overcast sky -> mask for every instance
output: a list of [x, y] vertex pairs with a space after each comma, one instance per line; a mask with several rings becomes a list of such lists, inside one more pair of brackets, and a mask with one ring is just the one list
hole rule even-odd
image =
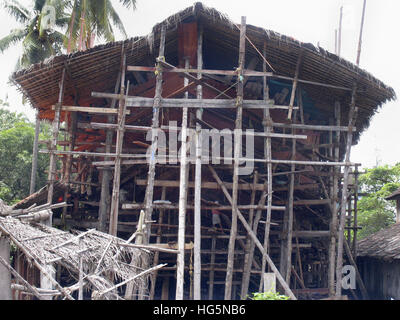
[[[204, 4], [228, 15], [231, 20], [238, 22], [243, 14], [247, 19], [247, 23], [275, 31], [295, 38], [303, 42], [309, 42], [322, 47], [330, 52], [334, 52], [335, 40], [335, 29], [338, 28], [340, 7], [344, 5], [344, 11], [341, 56], [354, 63], [356, 58], [363, 0], [282, 0], [278, 1], [258, 0], [235, 1], [231, 0], [203, 0]], [[400, 94], [400, 66], [398, 33], [400, 29], [400, 0], [367, 0], [365, 23], [360, 66], [388, 85], [394, 88], [397, 94]], [[396, 142], [400, 137], [400, 108], [398, 100], [383, 106], [372, 119], [369, 129], [364, 132], [357, 146], [352, 149], [351, 161], [362, 163], [364, 167], [373, 167], [376, 163], [392, 165], [400, 161], [400, 149]], [[124, 23], [129, 36], [147, 35], [154, 25], [171, 15], [193, 4], [191, 0], [137, 0], [137, 11], [120, 9], [119, 1], [113, 0]], [[0, 98], [4, 100], [7, 96], [12, 109], [25, 113], [33, 121], [35, 113], [31, 107], [22, 105], [22, 96], [8, 82], [8, 78], [13, 70], [21, 50], [20, 46], [8, 50], [0, 56]], [[0, 38], [4, 37], [13, 28], [18, 26], [4, 10], [0, 8]], [[19, 0], [24, 4], [30, 4], [30, 0]]]

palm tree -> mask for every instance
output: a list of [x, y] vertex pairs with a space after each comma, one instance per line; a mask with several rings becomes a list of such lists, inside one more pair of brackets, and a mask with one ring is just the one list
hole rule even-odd
[[[0, 51], [3, 52], [11, 46], [16, 44], [22, 42], [23, 51], [18, 61], [16, 69], [19, 69], [41, 61], [55, 54], [61, 53], [65, 39], [65, 35], [54, 28], [65, 28], [68, 24], [69, 18], [64, 14], [65, 1], [57, 0], [34, 0], [32, 9], [25, 7], [17, 0], [4, 0], [2, 4], [9, 14], [14, 17], [17, 22], [21, 24], [20, 28], [11, 30], [10, 34], [0, 40]], [[52, 12], [55, 13], [54, 20], [54, 26], [49, 27], [43, 23], [47, 16], [46, 6], [52, 6], [55, 10]]]
[[[113, 6], [111, 0], [71, 0], [67, 2], [71, 9], [71, 13], [68, 31], [69, 36], [67, 46], [68, 53], [74, 50], [82, 50], [93, 47], [94, 37], [102, 38], [107, 41], [115, 41], [115, 37], [113, 27], [116, 27], [126, 38], [127, 36], [126, 31], [120, 18]], [[119, 0], [125, 8], [131, 8], [135, 9], [136, 5], [136, 0]]]

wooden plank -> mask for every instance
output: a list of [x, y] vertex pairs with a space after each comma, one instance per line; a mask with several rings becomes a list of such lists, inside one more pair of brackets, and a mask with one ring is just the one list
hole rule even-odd
[[[174, 68], [172, 69], [165, 69], [164, 72], [177, 73], [183, 73], [181, 74], [190, 73], [195, 73], [203, 75], [215, 75], [232, 76], [236, 76], [239, 74], [235, 71], [229, 70], [204, 69], [200, 71], [197, 69], [185, 68]], [[274, 74], [270, 72], [260, 72], [258, 71], [245, 69], [243, 71], [243, 75], [249, 77], [249, 76], [256, 77], [272, 76]], [[138, 66], [128, 66], [126, 70], [133, 72], [152, 72], [156, 71], [156, 67]]]
[[[94, 107], [74, 106], [62, 106], [61, 109], [62, 111], [75, 112], [85, 112], [90, 113], [109, 114], [118, 114], [119, 110], [120, 109], [112, 108], [106, 108]], [[130, 114], [130, 110], [126, 110], [126, 114]], [[56, 106], [52, 105], [52, 110], [54, 110]], [[112, 98], [115, 99], [117, 98]]]
[[[243, 210], [255, 210], [253, 209], [262, 210], [267, 210], [267, 206], [266, 205], [262, 205], [258, 204], [260, 205], [238, 205], [238, 209]], [[130, 210], [141, 209], [144, 207], [144, 204], [138, 203], [124, 203], [126, 204], [122, 204], [122, 209], [126, 210]], [[153, 208], [160, 209], [169, 209], [174, 210], [179, 208], [180, 207], [176, 204], [153, 204]], [[232, 206], [228, 205], [226, 206], [202, 206], [203, 210], [208, 210], [215, 209], [223, 211], [227, 211], [227, 210], [231, 211], [232, 207]], [[286, 207], [280, 206], [271, 206], [271, 210], [278, 211], [284, 211]], [[187, 205], [187, 209], [195, 209], [195, 206], [191, 205]]]
[[330, 235], [330, 231], [328, 230], [315, 230], [311, 231], [293, 231], [293, 235], [294, 237], [303, 238], [318, 238], [329, 237]]
[[[164, 108], [180, 108], [225, 109], [236, 109], [236, 99], [191, 99], [169, 98], [161, 98], [161, 103]], [[265, 100], [243, 100], [243, 108], [248, 109], [262, 109], [266, 108], [273, 109], [280, 109], [287, 110], [289, 106], [275, 105], [273, 100], [263, 101]], [[152, 108], [152, 98], [131, 96], [127, 96], [126, 101], [127, 107]], [[119, 95], [110, 93], [92, 92], [92, 97], [113, 99], [114, 98], [119, 98]], [[298, 109], [298, 107], [294, 107], [294, 109]], [[100, 107], [95, 109], [101, 109]]]
[[[273, 122], [272, 125], [273, 127], [291, 129], [313, 130], [318, 131], [341, 131], [346, 132], [348, 131], [348, 127], [338, 125], [334, 126], [324, 125], [294, 124], [289, 124]], [[352, 129], [354, 133], [355, 132], [357, 131], [356, 127], [353, 127]]]

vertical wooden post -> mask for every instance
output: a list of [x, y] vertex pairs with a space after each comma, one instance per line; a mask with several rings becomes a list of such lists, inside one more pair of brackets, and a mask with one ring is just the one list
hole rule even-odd
[[[162, 70], [159, 62], [157, 66], [156, 85], [153, 106], [152, 131], [152, 137], [151, 150], [149, 162], [148, 180], [146, 189], [145, 200], [144, 198], [145, 206], [145, 220], [150, 222], [152, 213], [153, 205], [153, 200], [154, 184], [156, 161], [156, 156], [158, 145], [158, 137], [159, 121], [160, 109], [162, 94], [163, 77]], [[164, 56], [165, 46], [166, 28], [164, 24], [161, 27], [160, 43], [159, 52], [159, 59], [163, 59]], [[149, 243], [151, 231], [151, 224], [146, 223], [145, 236], [145, 243]]]
[[[337, 264], [336, 265], [336, 296], [339, 297], [341, 296], [341, 284], [343, 261], [343, 252], [344, 232], [346, 213], [346, 206], [348, 194], [348, 181], [350, 168], [347, 164], [344, 169], [342, 191], [341, 207], [341, 211], [338, 234]], [[353, 135], [352, 129], [353, 129], [357, 115], [358, 107], [356, 107], [356, 95], [357, 85], [355, 82], [352, 92], [350, 108], [349, 113], [349, 120], [347, 138], [345, 160], [347, 163], [350, 161], [350, 157]]]
[[[201, 169], [202, 161], [202, 144], [201, 125], [197, 123], [196, 126], [196, 152], [195, 173], [194, 218], [194, 294], [194, 300], [201, 300], [201, 197], [202, 167]], [[197, 67], [200, 72], [203, 64], [202, 54], [203, 42], [203, 31], [202, 26], [198, 24], [198, 35], [197, 58]], [[202, 85], [197, 85], [197, 99], [202, 99]], [[199, 107], [196, 111], [196, 118], [201, 120], [203, 111]], [[201, 79], [201, 73], [198, 74], [198, 79]]]
[[[337, 231], [338, 209], [337, 211], [338, 195], [338, 186], [339, 182], [340, 168], [336, 167], [333, 167], [334, 176], [333, 177], [333, 182], [331, 198], [331, 211], [330, 234], [329, 253], [328, 251], [329, 259], [328, 282], [328, 289], [330, 297], [335, 295], [335, 266], [336, 258], [335, 260], [336, 250]], [[339, 161], [340, 131], [336, 131], [335, 140], [334, 157], [335, 161]], [[335, 106], [335, 112], [336, 126], [340, 126], [341, 120], [340, 103], [336, 101]]]
[[[184, 107], [182, 111], [182, 126], [181, 134], [182, 140], [181, 147], [180, 170], [180, 179], [179, 202], [178, 241], [178, 248], [176, 277], [177, 277], [176, 290], [176, 300], [183, 300], [184, 286], [184, 269], [185, 263], [184, 259], [185, 255], [185, 229], [186, 211], [188, 183], [188, 169], [187, 148], [188, 136], [187, 132], [188, 118], [188, 108]], [[185, 68], [189, 69], [189, 59], [185, 57]], [[184, 78], [184, 85], [188, 86], [188, 79]]]
[[[11, 281], [11, 273], [9, 269], [5, 266], [1, 264], [0, 265], [0, 300], [12, 300]], [[3, 237], [0, 232], [0, 256], [4, 261], [9, 262], [10, 260], [10, 242], [8, 238], [4, 236]]]
[[[293, 207], [294, 195], [294, 191], [295, 165], [292, 163], [291, 168], [292, 173], [290, 175], [289, 193], [288, 206], [288, 224], [287, 245], [286, 270], [286, 275], [285, 279], [288, 284], [290, 283], [291, 267], [292, 245], [293, 223], [294, 208]], [[292, 138], [292, 160], [295, 160], [296, 156], [296, 140]], [[294, 134], [294, 130], [292, 128], [292, 134]]]
[[119, 203], [120, 180], [121, 168], [121, 159], [120, 155], [122, 152], [123, 143], [126, 112], [125, 95], [125, 76], [126, 62], [125, 49], [123, 44], [122, 46], [122, 59], [121, 82], [120, 97], [119, 101], [118, 120], [118, 126], [116, 140], [116, 152], [114, 168], [113, 190], [112, 193], [110, 214], [109, 233], [114, 236], [118, 235], [117, 234], [118, 223]]
[[[56, 162], [57, 160], [55, 152], [57, 147], [57, 140], [59, 131], [60, 123], [60, 118], [62, 103], [63, 103], [65, 83], [65, 75], [66, 71], [64, 67], [63, 69], [59, 86], [60, 88], [58, 102], [55, 107], [54, 117], [52, 125], [52, 133], [51, 148], [49, 169], [48, 182], [48, 187], [47, 202], [51, 204], [52, 202], [54, 191], [54, 185], [57, 168]], [[47, 222], [48, 225], [52, 226], [52, 216], [50, 216]]]
[[[160, 209], [159, 218], [159, 225], [157, 233], [156, 243], [161, 243], [161, 237], [162, 229], [161, 225], [163, 224], [164, 210], [165, 209]], [[156, 271], [152, 273], [151, 278], [150, 299], [151, 300], [155, 299], [154, 298], [155, 290], [155, 287], [158, 271], [157, 269]], [[158, 265], [159, 257], [159, 251], [155, 252], [153, 261], [153, 265]], [[162, 187], [161, 200], [165, 200], [166, 192], [166, 187]]]
[[238, 74], [237, 99], [236, 102], [237, 111], [235, 124], [234, 141], [234, 170], [233, 175], [232, 198], [232, 219], [229, 242], [225, 290], [225, 300], [230, 300], [232, 292], [233, 269], [234, 263], [234, 253], [237, 229], [237, 210], [238, 190], [239, 168], [239, 159], [241, 151], [242, 133], [241, 135], [242, 123], [243, 101], [243, 72], [245, 59], [246, 29], [246, 17], [242, 16], [241, 21], [239, 51]]
[[[278, 270], [266, 251], [261, 243], [258, 239], [255, 233], [251, 228], [244, 217], [241, 213], [239, 209], [237, 209], [237, 215], [242, 224], [248, 233], [255, 243], [257, 247], [266, 258], [266, 260], [271, 269], [276, 275], [277, 279], [283, 288], [285, 292], [292, 300], [296, 300], [296, 298], [291, 290]], [[214, 178], [218, 184], [221, 188], [225, 196], [231, 205], [233, 205], [232, 197], [212, 166], [209, 165], [208, 167]]]
[[[246, 299], [247, 294], [248, 290], [251, 273], [251, 269], [253, 257], [253, 255], [251, 251], [253, 242], [249, 235], [246, 242], [245, 250], [244, 263], [242, 280], [241, 287], [241, 299]], [[254, 205], [255, 198], [256, 194], [256, 189], [255, 187], [258, 182], [258, 173], [259, 172], [255, 171], [253, 179], [253, 189], [251, 194], [251, 198], [250, 205]], [[254, 222], [254, 209], [251, 208], [249, 216], [249, 225], [252, 226]]]
[[38, 108], [36, 116], [35, 129], [34, 143], [33, 147], [32, 164], [31, 176], [30, 185], [30, 194], [32, 194], [35, 192], [36, 184], [36, 176], [38, 157], [38, 143], [39, 139], [40, 127], [39, 109]]
[[[108, 215], [110, 208], [110, 185], [109, 185], [111, 178], [111, 167], [105, 167], [102, 169], [101, 192], [99, 206], [98, 225], [98, 229], [103, 232], [106, 232], [107, 228], [106, 227]], [[111, 149], [114, 132], [113, 130], [106, 130], [105, 147], [105, 153], [111, 153]], [[121, 69], [117, 76], [117, 79], [114, 90], [114, 93], [117, 94], [120, 89], [121, 85], [121, 79], [123, 64], [123, 57], [121, 54]], [[115, 116], [111, 115], [107, 115], [107, 123], [113, 123], [115, 120]], [[116, 99], [113, 99], [111, 103], [110, 108], [114, 108], [117, 101]], [[108, 157], [104, 159], [106, 161], [111, 159]]]
[[163, 280], [161, 296], [161, 300], [168, 300], [169, 298], [169, 283], [170, 279], [169, 276], [166, 276]]
[[[265, 141], [265, 148], [264, 152], [266, 160], [268, 161], [267, 166], [267, 216], [265, 225], [264, 236], [264, 248], [266, 252], [268, 252], [269, 236], [272, 211], [271, 209], [272, 203], [272, 165], [271, 161], [272, 157], [271, 138], [267, 137]], [[265, 108], [263, 111], [263, 120], [264, 130], [267, 134], [272, 132], [272, 124], [273, 122], [271, 117], [269, 108]], [[264, 100], [269, 100], [269, 89], [267, 81], [267, 77], [263, 76], [263, 96]], [[263, 254], [262, 263], [262, 271], [260, 279], [259, 291], [261, 292], [264, 284], [263, 278], [264, 276], [266, 264], [266, 258]], [[266, 42], [264, 42], [263, 55], [266, 56]], [[267, 72], [265, 58], [263, 64], [263, 71]], [[255, 228], [252, 229], [256, 232]]]
[[208, 296], [208, 300], [213, 300], [214, 298], [213, 292], [214, 286], [214, 268], [215, 260], [216, 240], [216, 236], [214, 235], [212, 236], [211, 249], [210, 267], [209, 278], [209, 285]]
[[358, 167], [356, 164], [355, 168], [354, 177], [354, 209], [353, 213], [354, 217], [353, 226], [354, 227], [353, 232], [353, 256], [357, 258], [357, 242], [358, 222], [357, 216], [358, 204], [358, 178], [359, 174]]

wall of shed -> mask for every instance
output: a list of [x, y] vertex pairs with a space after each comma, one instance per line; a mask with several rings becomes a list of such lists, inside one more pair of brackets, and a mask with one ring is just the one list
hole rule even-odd
[[400, 261], [396, 260], [391, 262], [373, 258], [364, 257], [359, 259], [358, 263], [362, 278], [369, 294], [370, 299], [379, 300], [389, 300], [391, 299], [400, 300]]

